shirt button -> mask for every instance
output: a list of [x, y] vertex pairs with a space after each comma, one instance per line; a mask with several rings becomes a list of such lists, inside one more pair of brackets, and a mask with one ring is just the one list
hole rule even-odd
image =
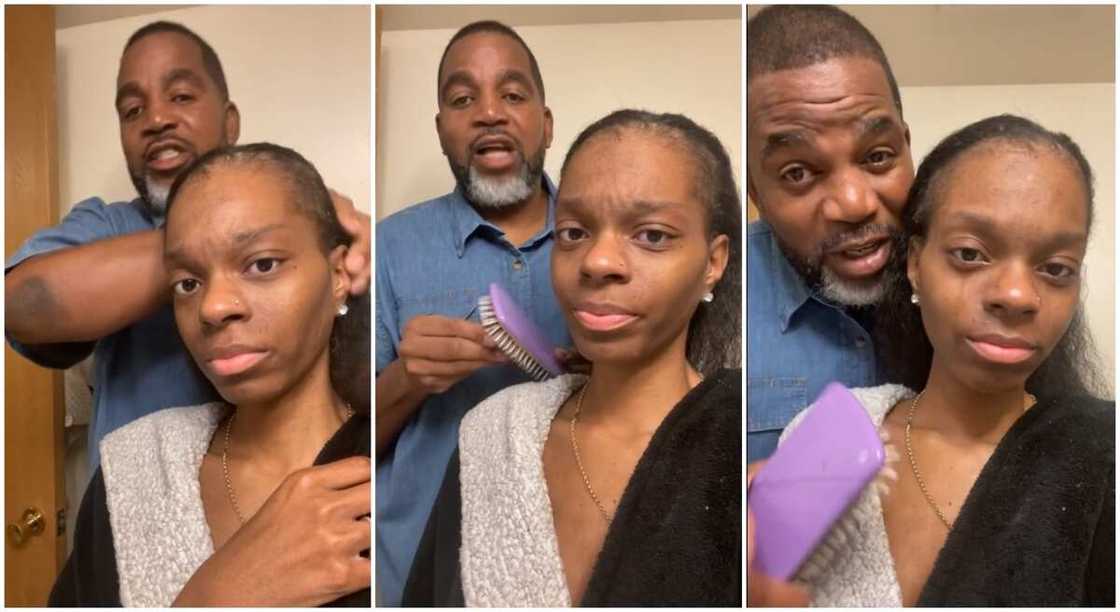
[[519, 271], [524, 267], [523, 261], [519, 259], [513, 261], [512, 266], [514, 270]]
[[861, 337], [857, 337], [856, 339], [855, 337], [855, 345], [859, 348], [861, 348], [865, 346], [867, 342], [865, 338]]

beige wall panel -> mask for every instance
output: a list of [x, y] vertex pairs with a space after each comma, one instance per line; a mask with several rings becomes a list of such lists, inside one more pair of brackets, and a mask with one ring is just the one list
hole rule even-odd
[[[626, 107], [685, 114], [714, 132], [727, 148], [738, 179], [741, 161], [740, 126], [741, 22], [737, 19], [697, 20], [517, 27], [518, 31], [536, 55], [542, 71], [548, 104], [555, 116], [554, 142], [546, 157], [546, 170], [555, 180], [569, 145], [584, 127], [612, 111]], [[407, 206], [445, 193], [453, 189], [453, 178], [438, 145], [434, 121], [436, 111], [436, 74], [440, 55], [455, 29], [383, 31], [379, 82], [380, 92], [379, 159], [376, 218], [380, 219]]]
[[370, 8], [366, 6], [229, 6], [188, 7], [59, 29], [57, 36], [57, 62], [59, 79], [60, 203], [64, 212], [79, 200], [95, 195], [110, 200], [132, 199], [136, 193], [126, 173], [113, 101], [119, 56], [129, 35], [144, 24], [159, 19], [177, 21], [193, 29], [211, 44], [221, 58], [233, 99], [242, 111], [241, 143], [266, 140], [294, 148], [315, 164], [329, 186], [351, 197], [359, 208], [370, 211], [370, 43]]

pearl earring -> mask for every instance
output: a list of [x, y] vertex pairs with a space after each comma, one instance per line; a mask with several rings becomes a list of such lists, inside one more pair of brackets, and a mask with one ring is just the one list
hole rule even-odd
[[337, 312], [337, 316], [344, 316], [348, 313], [349, 309], [348, 304], [342, 303], [338, 308]]
[[714, 298], [714, 294], [710, 291], [709, 291], [702, 297], [702, 301], [706, 303], [710, 303], [712, 302]]
[[917, 305], [921, 302], [917, 293], [912, 293], [910, 300], [912, 304]]

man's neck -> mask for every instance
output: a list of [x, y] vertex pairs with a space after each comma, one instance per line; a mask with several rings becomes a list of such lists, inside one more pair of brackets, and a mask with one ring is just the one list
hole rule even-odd
[[509, 242], [516, 246], [521, 245], [542, 230], [547, 222], [548, 214], [548, 196], [542, 185], [538, 184], [532, 195], [524, 202], [500, 208], [474, 206], [482, 218], [500, 228], [505, 234]]

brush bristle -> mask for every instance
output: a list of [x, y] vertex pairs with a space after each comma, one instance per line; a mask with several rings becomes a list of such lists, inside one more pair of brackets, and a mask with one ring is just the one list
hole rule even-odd
[[[800, 581], [808, 583], [827, 570], [838, 554], [847, 548], [847, 543], [853, 539], [861, 539], [862, 535], [858, 528], [859, 522], [853, 515], [853, 508], [860, 504], [859, 499], [836, 521], [828, 533], [817, 546], [799, 570], [796, 577]], [[892, 483], [899, 479], [894, 466], [901, 459], [898, 450], [891, 442], [890, 437], [884, 428], [879, 428], [879, 436], [884, 444], [884, 463], [880, 470], [861, 494], [860, 498], [870, 493], [875, 494], [881, 499], [888, 494]]]
[[496, 343], [501, 351], [516, 365], [530, 376], [533, 380], [540, 381], [546, 380], [549, 376], [548, 372], [528, 351], [524, 349], [508, 331], [503, 328], [495, 313], [492, 300], [489, 295], [483, 295], [478, 300], [478, 307], [481, 324], [487, 333]]

